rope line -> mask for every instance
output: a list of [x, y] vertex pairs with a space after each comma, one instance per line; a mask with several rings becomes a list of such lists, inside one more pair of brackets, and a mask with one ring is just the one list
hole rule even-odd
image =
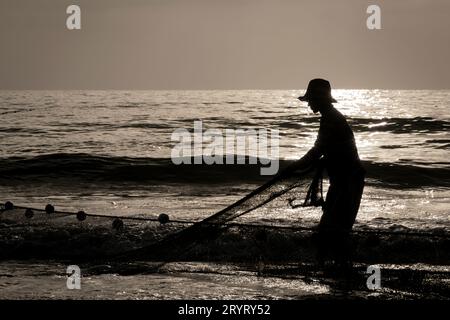
[[[317, 229], [313, 227], [292, 226], [288, 226], [265, 224], [256, 224], [232, 222], [223, 223], [205, 222], [201, 222], [204, 224], [214, 226], [237, 227], [260, 228], [284, 230], [301, 231], [315, 232]], [[389, 235], [418, 236], [438, 238], [450, 238], [450, 234], [436, 234], [428, 232], [390, 231], [386, 230], [352, 230], [352, 233], [357, 234], [380, 234]], [[112, 219], [116, 219], [155, 222], [160, 222], [159, 218], [143, 217], [129, 216], [113, 215], [115, 216], [88, 213], [84, 213], [88, 217], [94, 217]], [[0, 213], [6, 212], [12, 209], [23, 209], [25, 210], [30, 209], [34, 211], [45, 211], [44, 209], [22, 206], [13, 205], [13, 207], [9, 209], [5, 209], [6, 203], [1, 203]], [[192, 225], [200, 222], [201, 221], [189, 220], [170, 219], [169, 221], [160, 224], [172, 223], [183, 224], [188, 224]], [[69, 216], [77, 216], [76, 212], [54, 210], [53, 213], [58, 214], [63, 214]]]

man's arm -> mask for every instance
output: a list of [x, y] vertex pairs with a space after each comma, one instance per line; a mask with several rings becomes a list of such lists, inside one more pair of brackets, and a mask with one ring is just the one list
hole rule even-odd
[[297, 170], [301, 169], [305, 169], [310, 166], [313, 162], [317, 160], [321, 157], [323, 153], [321, 150], [320, 146], [316, 141], [315, 145], [300, 159], [296, 161], [287, 167], [285, 170], [287, 173], [291, 173]]
[[311, 164], [317, 160], [323, 155], [324, 145], [325, 140], [327, 140], [325, 134], [330, 131], [322, 121], [321, 123], [317, 137], [313, 147], [301, 158], [290, 165], [280, 174], [284, 176], [292, 174], [294, 171], [308, 168]]

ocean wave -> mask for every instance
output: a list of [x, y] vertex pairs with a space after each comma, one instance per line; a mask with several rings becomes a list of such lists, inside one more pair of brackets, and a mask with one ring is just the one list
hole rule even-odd
[[[203, 121], [204, 129], [213, 128], [229, 129], [246, 128], [260, 128], [285, 129], [292, 133], [299, 134], [311, 131], [317, 131], [320, 121], [318, 116], [307, 116], [271, 117], [251, 116], [246, 119], [231, 119], [227, 117], [214, 116], [210, 117], [186, 118], [163, 122], [136, 121], [114, 122], [81, 122], [61, 123], [55, 122], [50, 124], [50, 126], [37, 128], [35, 126], [11, 127], [0, 128], [0, 132], [11, 134], [22, 133], [41, 134], [45, 134], [56, 130], [72, 132], [75, 130], [80, 132], [97, 130], [106, 131], [112, 131], [126, 129], [131, 129], [152, 130], [184, 128], [192, 130], [194, 121]], [[396, 118], [362, 118], [354, 117], [347, 120], [355, 133], [362, 132], [388, 132], [392, 134], [437, 133], [446, 133], [450, 128], [450, 121], [447, 119], [438, 119], [430, 117]], [[426, 142], [440, 146], [449, 144], [449, 139], [430, 139]]]
[[[364, 118], [352, 117], [354, 118], [347, 118], [350, 125], [355, 132], [390, 132], [395, 134], [406, 133], [422, 133], [445, 132], [450, 129], [450, 121], [442, 119], [437, 119], [430, 117], [397, 118], [396, 117], [384, 118]], [[276, 122], [272, 122], [273, 127], [279, 126], [280, 127], [290, 129], [300, 129], [311, 126], [318, 126], [319, 121], [319, 117], [303, 117], [298, 119], [286, 118], [280, 123]]]
[[[213, 165], [201, 164], [190, 164], [175, 165], [170, 158], [138, 158], [80, 154], [56, 153], [26, 158], [22, 157], [12, 157], [0, 159], [0, 185], [8, 185], [23, 181], [31, 182], [50, 182], [56, 179], [61, 179], [73, 182], [75, 180], [101, 183], [116, 182], [144, 183], [150, 181], [156, 181], [166, 183], [260, 183], [270, 179], [270, 176], [261, 176], [260, 172], [261, 164], [249, 164], [249, 158], [246, 159], [246, 164]], [[375, 185], [408, 188], [416, 188], [428, 186], [432, 186], [450, 188], [450, 166], [446, 163], [431, 163], [400, 161], [395, 163], [383, 163], [368, 161], [362, 161], [367, 173], [368, 183]], [[281, 160], [279, 164], [281, 170], [291, 164], [293, 160]]]
[[447, 120], [437, 119], [429, 117], [415, 117], [411, 118], [392, 118], [370, 119], [362, 118], [350, 119], [349, 121], [352, 127], [356, 131], [388, 131], [394, 133], [414, 133], [419, 132], [423, 133], [440, 132], [444, 132], [450, 129], [450, 122]]

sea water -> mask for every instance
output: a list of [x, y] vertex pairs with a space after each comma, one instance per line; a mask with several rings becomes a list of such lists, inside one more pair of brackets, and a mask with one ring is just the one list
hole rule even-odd
[[[189, 170], [172, 172], [173, 165], [170, 156], [174, 143], [170, 138], [175, 129], [183, 128], [193, 131], [194, 121], [201, 120], [205, 129], [278, 129], [280, 133], [280, 161], [284, 163], [300, 158], [314, 143], [319, 125], [319, 116], [312, 113], [307, 106], [296, 99], [304, 90], [241, 90], [237, 91], [0, 91], [0, 203], [9, 200], [16, 204], [40, 208], [51, 202], [57, 209], [114, 215], [136, 215], [154, 217], [166, 212], [171, 218], [198, 220], [207, 217], [237, 200], [270, 178], [246, 174], [246, 167], [242, 165], [199, 167], [194, 165]], [[360, 156], [367, 171], [366, 186], [357, 220], [356, 226], [382, 226], [387, 228], [450, 229], [448, 204], [450, 197], [450, 175], [449, 164], [450, 90], [334, 90], [333, 94], [338, 101], [335, 105], [346, 117], [354, 132]], [[321, 214], [320, 209], [294, 210], [288, 206], [269, 206], [265, 208], [263, 216], [256, 214], [243, 218], [259, 223], [296, 224], [317, 222]]]

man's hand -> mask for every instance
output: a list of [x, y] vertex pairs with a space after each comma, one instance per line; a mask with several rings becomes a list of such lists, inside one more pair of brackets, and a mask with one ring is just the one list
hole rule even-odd
[[304, 162], [304, 158], [302, 158], [294, 162], [285, 168], [279, 173], [278, 173], [277, 177], [282, 178], [288, 177], [292, 175], [295, 171], [303, 169], [306, 169], [308, 165], [307, 164], [305, 160]]

